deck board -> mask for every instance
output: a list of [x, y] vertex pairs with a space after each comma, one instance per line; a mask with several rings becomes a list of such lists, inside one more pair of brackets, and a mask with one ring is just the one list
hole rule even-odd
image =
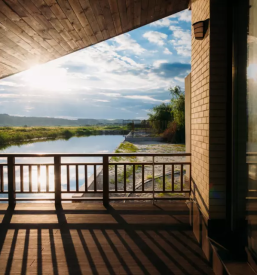
[[188, 210], [184, 202], [160, 203], [153, 205], [149, 203], [115, 203], [106, 208], [101, 203], [88, 203], [64, 204], [59, 208], [55, 208], [54, 204], [17, 204], [15, 209], [8, 209], [6, 204], [0, 204], [0, 274], [213, 274], [212, 270], [207, 261], [193, 234], [188, 222]]

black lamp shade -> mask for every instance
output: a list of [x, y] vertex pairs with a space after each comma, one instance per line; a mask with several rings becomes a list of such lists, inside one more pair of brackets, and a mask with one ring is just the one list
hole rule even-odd
[[204, 20], [206, 21], [200, 21], [193, 24], [194, 32], [195, 39], [200, 40], [202, 40], [204, 37], [208, 27], [208, 20]]

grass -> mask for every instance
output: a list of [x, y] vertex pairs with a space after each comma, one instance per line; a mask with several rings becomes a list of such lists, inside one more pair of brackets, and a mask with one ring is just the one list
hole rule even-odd
[[[170, 181], [166, 175], [165, 180], [165, 189], [166, 191], [171, 190], [172, 190], [172, 185]], [[160, 192], [159, 197], [172, 196], [180, 196], [183, 194], [179, 193], [161, 193]], [[163, 187], [163, 182], [161, 178], [156, 179], [155, 180], [157, 183], [159, 188], [162, 189]], [[176, 190], [180, 190], [180, 184], [174, 184], [174, 191]], [[185, 187], [184, 183], [183, 186]]]
[[68, 139], [74, 136], [78, 137], [83, 136], [98, 135], [103, 133], [103, 131], [114, 131], [121, 130], [119, 131], [126, 130], [121, 126], [83, 126], [85, 127], [79, 126], [81, 127], [0, 127], [0, 145], [13, 144], [19, 144], [23, 142], [30, 141], [38, 139]]
[[[121, 153], [119, 154], [126, 153], [136, 153], [138, 150], [137, 146], [136, 146], [133, 144], [128, 142], [124, 142], [119, 145], [119, 146], [115, 151], [115, 153]], [[118, 162], [123, 161], [136, 162], [137, 157], [116, 157], [116, 156], [111, 158], [111, 162]], [[130, 182], [129, 178], [133, 173], [133, 165], [128, 165], [126, 169], [126, 176], [125, 174], [126, 179], [126, 183], [128, 183]], [[117, 178], [118, 183], [122, 183], [124, 180], [124, 171], [120, 173], [118, 173]], [[143, 166], [139, 165], [135, 165], [135, 171], [136, 171], [141, 167]], [[115, 181], [111, 179], [109, 183], [113, 184], [116, 182]], [[114, 166], [109, 166], [109, 170], [113, 170], [114, 168]]]

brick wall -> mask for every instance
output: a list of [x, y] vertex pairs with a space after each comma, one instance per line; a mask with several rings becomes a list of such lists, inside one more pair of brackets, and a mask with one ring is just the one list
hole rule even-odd
[[199, 193], [196, 192], [196, 197], [201, 207], [202, 211], [212, 219], [222, 219], [226, 218], [226, 188], [227, 178], [226, 156], [227, 138], [226, 134], [227, 130], [227, 81], [228, 77], [227, 72], [227, 48], [226, 1], [222, 0], [191, 0], [192, 18], [192, 24], [199, 21], [210, 19], [208, 29], [203, 40], [196, 40], [192, 32], [192, 43], [191, 98], [191, 133], [192, 145], [191, 149], [192, 155], [192, 178], [198, 189]]
[[[194, 37], [194, 32], [192, 29], [192, 54], [191, 83], [191, 150], [192, 156], [191, 160], [192, 164], [192, 176], [193, 180], [197, 186], [199, 193], [197, 191], [195, 194], [203, 212], [208, 216], [209, 202], [209, 71], [210, 49], [210, 40], [209, 29], [207, 32], [203, 40], [196, 40]], [[192, 24], [199, 21], [205, 20], [210, 18], [210, 4], [209, 0], [191, 0], [192, 20]]]

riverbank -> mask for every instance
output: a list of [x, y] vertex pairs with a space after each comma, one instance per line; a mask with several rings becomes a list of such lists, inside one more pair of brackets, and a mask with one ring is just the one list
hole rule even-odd
[[[114, 153], [146, 153], [159, 154], [185, 152], [185, 145], [181, 144], [172, 144], [155, 141], [144, 141], [131, 144], [133, 143], [125, 142], [121, 143]], [[135, 182], [136, 190], [141, 190], [143, 184], [145, 190], [152, 190], [153, 182], [153, 170], [152, 165], [144, 165], [144, 181], [142, 182], [142, 165], [135, 165]], [[124, 166], [117, 166], [117, 190], [124, 190], [124, 180], [126, 177], [126, 182], [127, 190], [133, 190], [133, 166], [128, 164], [126, 171], [126, 175], [124, 175]], [[152, 157], [121, 157], [117, 156], [110, 159], [110, 163], [129, 162], [138, 162], [142, 163], [147, 162], [152, 162]], [[154, 172], [155, 178], [154, 180], [155, 190], [162, 188], [163, 180], [163, 165], [154, 165]], [[186, 160], [186, 157], [181, 156], [171, 157], [164, 157], [155, 157], [155, 162], [182, 162]], [[174, 165], [174, 177], [175, 189], [180, 190], [180, 165]], [[165, 184], [168, 191], [171, 187], [171, 165], [167, 165], [165, 173]], [[114, 166], [109, 166], [109, 183], [110, 189], [114, 189], [115, 177], [115, 171]], [[103, 180], [102, 168], [99, 168], [97, 175], [97, 189], [102, 190]], [[112, 194], [112, 196], [127, 196], [136, 195], [131, 192], [126, 194]], [[178, 193], [166, 194], [165, 196], [174, 196], [179, 197], [184, 196], [184, 194]], [[93, 191], [94, 187], [94, 182], [92, 177], [88, 189]], [[153, 194], [138, 194], [135, 196], [144, 197], [148, 197]], [[91, 194], [84, 194], [85, 197], [98, 196]], [[164, 194], [160, 193], [159, 196], [164, 196]], [[84, 187], [83, 185], [81, 191]]]
[[0, 147], [3, 147], [11, 145], [17, 145], [22, 143], [26, 143], [33, 142], [40, 140], [57, 139], [68, 139], [72, 137], [77, 137], [95, 135], [122, 135], [127, 133], [126, 127], [118, 126], [81, 126], [79, 127], [0, 127]]

